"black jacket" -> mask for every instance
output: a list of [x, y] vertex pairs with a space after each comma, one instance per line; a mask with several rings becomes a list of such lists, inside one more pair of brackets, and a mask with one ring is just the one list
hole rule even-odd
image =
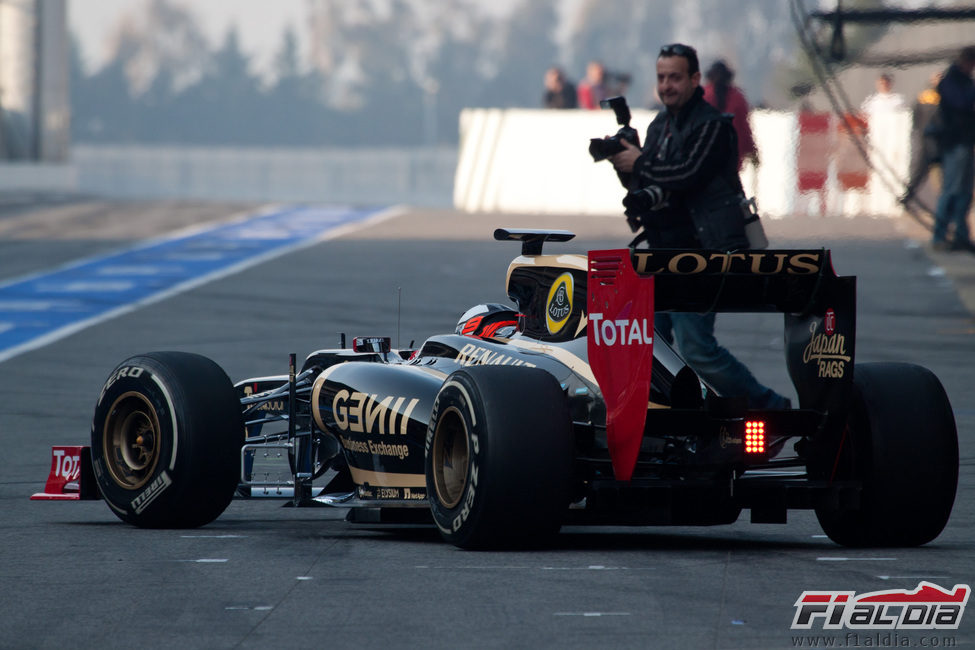
[[640, 157], [636, 160], [632, 174], [620, 174], [621, 182], [631, 191], [654, 186], [662, 189], [660, 204], [639, 216], [644, 228], [643, 236], [652, 248], [708, 248], [724, 250], [747, 248], [741, 203], [745, 198], [738, 174], [737, 139], [730, 116], [724, 115], [703, 100], [703, 91], [698, 87], [688, 103], [676, 115], [662, 109], [649, 126]]
[[942, 121], [942, 146], [951, 146], [955, 144], [965, 144], [970, 146], [975, 144], [975, 81], [955, 64], [951, 64], [938, 86], [940, 97], [939, 113]]

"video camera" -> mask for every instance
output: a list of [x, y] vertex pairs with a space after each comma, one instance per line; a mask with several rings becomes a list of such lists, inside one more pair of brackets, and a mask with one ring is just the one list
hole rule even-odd
[[592, 138], [590, 141], [589, 152], [596, 163], [624, 150], [621, 140], [625, 140], [638, 147], [640, 146], [639, 135], [635, 129], [630, 126], [631, 113], [625, 98], [621, 95], [600, 101], [601, 108], [612, 108], [615, 114], [617, 123], [622, 126], [615, 135], [603, 138]]

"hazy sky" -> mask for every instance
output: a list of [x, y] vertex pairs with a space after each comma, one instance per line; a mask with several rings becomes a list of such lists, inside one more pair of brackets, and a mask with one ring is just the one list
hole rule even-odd
[[[237, 25], [243, 51], [251, 54], [255, 70], [262, 73], [268, 70], [272, 59], [281, 42], [281, 34], [289, 24], [293, 26], [302, 49], [305, 36], [303, 26], [306, 19], [306, 0], [171, 0], [175, 3], [189, 8], [200, 20], [206, 34], [212, 45], [220, 45], [228, 28]], [[91, 68], [97, 69], [105, 62], [107, 42], [121, 18], [127, 13], [139, 12], [149, 0], [68, 0], [69, 30], [78, 37], [84, 59]]]

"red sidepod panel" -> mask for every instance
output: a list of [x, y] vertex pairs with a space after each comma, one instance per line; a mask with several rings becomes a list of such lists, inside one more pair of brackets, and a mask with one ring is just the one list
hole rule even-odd
[[588, 358], [606, 403], [607, 439], [616, 479], [629, 482], [634, 471], [644, 430], [649, 397], [653, 356], [654, 278], [639, 277], [633, 270], [628, 249], [591, 251], [588, 255]]

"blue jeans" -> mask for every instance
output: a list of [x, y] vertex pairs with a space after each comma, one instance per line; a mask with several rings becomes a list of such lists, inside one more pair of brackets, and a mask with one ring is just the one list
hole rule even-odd
[[679, 313], [656, 313], [654, 323], [657, 334], [669, 342], [675, 341], [682, 357], [697, 374], [723, 396], [747, 396], [750, 408], [788, 408], [787, 398], [760, 384], [745, 365], [719, 344], [714, 336], [715, 314]]
[[973, 187], [975, 183], [975, 151], [972, 144], [955, 144], [943, 150], [942, 157], [943, 188], [936, 207], [933, 234], [933, 242], [946, 242], [948, 226], [954, 223], [954, 235], [953, 240], [955, 244], [967, 244], [970, 240], [967, 218], [972, 201]]

